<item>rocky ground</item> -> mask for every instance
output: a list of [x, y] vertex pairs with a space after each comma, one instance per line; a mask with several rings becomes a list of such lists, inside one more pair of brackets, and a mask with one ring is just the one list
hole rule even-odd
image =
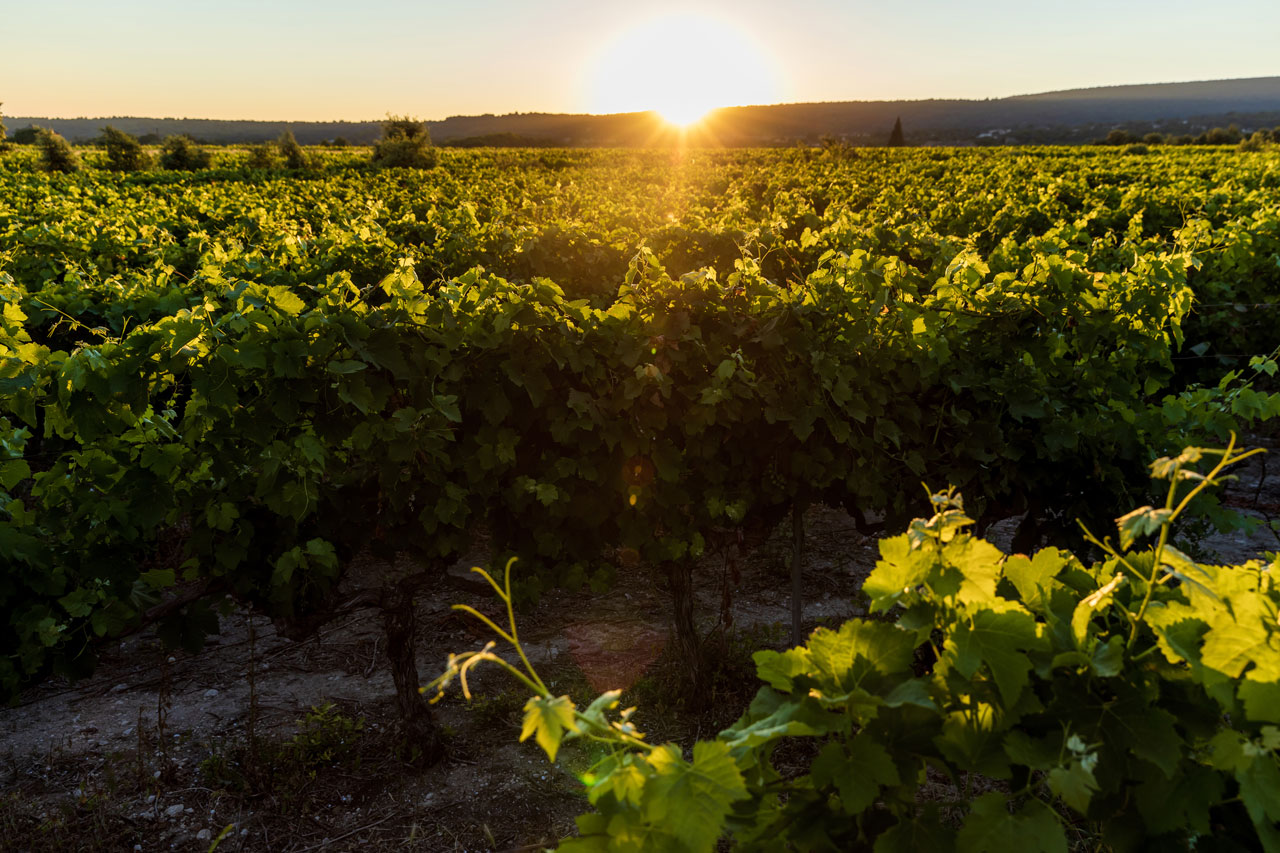
[[[394, 690], [385, 664], [381, 625], [372, 611], [357, 612], [299, 644], [280, 637], [266, 620], [235, 609], [222, 618], [222, 632], [198, 655], [165, 650], [151, 634], [138, 634], [107, 650], [94, 677], [74, 684], [53, 680], [27, 691], [17, 705], [0, 711], [0, 847], [16, 850], [144, 850], [295, 851], [365, 849], [448, 851], [537, 850], [573, 830], [572, 818], [586, 809], [575, 775], [589, 766], [590, 756], [570, 747], [552, 767], [533, 743], [518, 744], [520, 709], [527, 697], [498, 672], [480, 673], [470, 707], [454, 692], [435, 707], [451, 744], [446, 762], [416, 770], [395, 732]], [[686, 742], [713, 734], [734, 719], [756, 690], [749, 654], [758, 647], [787, 645], [789, 531], [780, 531], [741, 565], [736, 584], [716, 560], [700, 567], [701, 612], [720, 659], [712, 712], [685, 714], [674, 663], [667, 653], [669, 604], [661, 579], [643, 566], [620, 572], [617, 584], [604, 595], [551, 593], [519, 618], [534, 663], [553, 689], [582, 701], [609, 687], [627, 685], [624, 703], [640, 706], [639, 722], [653, 740]], [[805, 567], [805, 625], [836, 624], [860, 612], [859, 586], [876, 559], [876, 542], [857, 533], [850, 518], [835, 510], [814, 506], [806, 517], [809, 545]], [[1234, 563], [1280, 546], [1267, 520], [1280, 515], [1280, 479], [1255, 461], [1228, 490], [1228, 503], [1260, 521], [1255, 530], [1205, 536], [1192, 543], [1205, 558]], [[488, 637], [450, 609], [455, 601], [494, 610], [484, 591], [460, 581], [443, 587], [419, 601], [419, 670], [427, 680], [442, 670], [447, 653], [476, 648]], [[990, 538], [1006, 546], [1017, 519], [993, 527]]]

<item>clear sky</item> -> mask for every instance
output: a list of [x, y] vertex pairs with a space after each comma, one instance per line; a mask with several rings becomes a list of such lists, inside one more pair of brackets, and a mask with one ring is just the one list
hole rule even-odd
[[[296, 120], [377, 119], [390, 112], [435, 120], [457, 114], [525, 112], [608, 112], [651, 107], [647, 87], [696, 86], [718, 74], [721, 88], [708, 84], [701, 96], [749, 103], [947, 97], [981, 98], [1087, 86], [1280, 75], [1280, 0], [1001, 0], [878, 2], [823, 0], [701, 0], [679, 4], [585, 0], [430, 2], [379, 0], [0, 0], [0, 96], [5, 114], [59, 117], [128, 115]], [[696, 13], [698, 36], [692, 39], [654, 22], [674, 12]]]

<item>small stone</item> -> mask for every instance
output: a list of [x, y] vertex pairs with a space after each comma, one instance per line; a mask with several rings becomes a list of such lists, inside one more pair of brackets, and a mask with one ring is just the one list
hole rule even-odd
[[185, 807], [182, 803], [177, 803], [166, 808], [165, 815], [170, 818], [176, 818], [184, 813]]
[[120, 693], [126, 691], [128, 688], [128, 684], [121, 683], [114, 686], [111, 690], [112, 693]]
[[196, 835], [196, 839], [199, 841], [205, 841], [210, 840], [212, 835], [211, 830], [206, 828], [199, 831]]
[[204, 692], [204, 698], [213, 698], [219, 695], [219, 690], [211, 688]]

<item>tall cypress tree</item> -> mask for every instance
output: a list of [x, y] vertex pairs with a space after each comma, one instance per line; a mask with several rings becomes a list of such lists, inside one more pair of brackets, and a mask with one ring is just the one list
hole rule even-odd
[[888, 142], [888, 147], [901, 147], [905, 146], [904, 137], [900, 118], [899, 116], [896, 120]]

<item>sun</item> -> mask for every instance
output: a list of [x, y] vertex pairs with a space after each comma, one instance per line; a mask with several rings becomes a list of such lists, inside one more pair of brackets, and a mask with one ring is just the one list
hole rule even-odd
[[656, 18], [627, 29], [603, 46], [588, 68], [588, 100], [590, 112], [609, 113], [656, 111], [669, 123], [683, 127], [691, 126], [718, 107], [770, 103], [777, 100], [777, 76], [768, 53], [732, 23], [703, 15], [679, 13]]

